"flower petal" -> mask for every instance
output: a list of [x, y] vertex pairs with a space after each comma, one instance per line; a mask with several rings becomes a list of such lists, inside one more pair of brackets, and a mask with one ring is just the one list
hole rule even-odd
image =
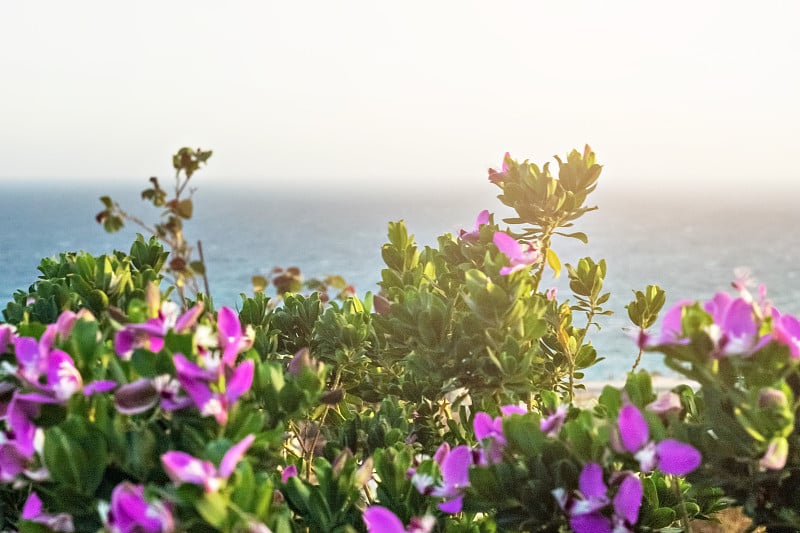
[[234, 470], [238, 463], [255, 440], [255, 434], [250, 434], [238, 443], [230, 448], [224, 455], [221, 461], [219, 469], [220, 478], [227, 479]]
[[507, 405], [499, 407], [503, 416], [509, 416], [514, 414], [523, 415], [528, 413], [527, 409], [518, 405]]
[[615, 514], [623, 518], [630, 524], [636, 524], [641, 506], [643, 494], [643, 489], [641, 481], [635, 476], [631, 474], [626, 476], [620, 485], [617, 493], [614, 498], [613, 503]]
[[702, 457], [699, 451], [689, 444], [670, 439], [658, 443], [656, 447], [659, 469], [665, 473], [677, 475], [685, 475], [695, 470], [701, 463]]
[[372, 505], [363, 512], [363, 517], [368, 533], [405, 533], [405, 529], [399, 518], [392, 512], [388, 509], [381, 506]]
[[522, 250], [519, 242], [508, 234], [503, 232], [496, 232], [493, 237], [493, 241], [498, 250], [509, 258], [512, 262], [517, 261], [523, 261], [523, 257]]
[[126, 415], [130, 415], [139, 414], [149, 410], [157, 404], [159, 400], [159, 394], [151, 379], [147, 378], [140, 378], [134, 382], [124, 385], [117, 390], [114, 395], [114, 401], [117, 411]]
[[198, 459], [184, 452], [171, 451], [161, 455], [161, 461], [165, 471], [173, 482], [177, 483], [186, 482], [203, 486], [209, 479], [215, 475], [216, 470], [210, 462]]
[[204, 310], [204, 304], [201, 302], [197, 302], [194, 306], [180, 316], [177, 320], [174, 329], [177, 333], [181, 333], [189, 329], [194, 326]]
[[438, 509], [444, 512], [453, 514], [461, 511], [463, 504], [463, 494], [447, 501], [442, 502], [437, 505]]
[[626, 449], [631, 453], [635, 453], [641, 449], [649, 440], [649, 429], [646, 420], [636, 406], [629, 404], [623, 407], [620, 411], [618, 419], [618, 424], [621, 440]]
[[487, 210], [482, 210], [479, 214], [476, 220], [475, 231], [479, 230], [480, 226], [485, 225], [489, 223], [490, 216], [490, 212]]
[[579, 488], [585, 499], [603, 499], [606, 497], [607, 487], [603, 479], [603, 469], [598, 463], [587, 463], [582, 470], [579, 479]]
[[242, 337], [242, 327], [237, 315], [231, 308], [223, 307], [219, 310], [217, 322], [220, 347], [224, 350], [223, 361], [228, 364], [233, 364], [239, 351], [239, 344]]
[[480, 441], [493, 434], [494, 430], [492, 417], [486, 413], [482, 412], [478, 412], [475, 416], [473, 423], [474, 434], [478, 441]]
[[28, 497], [25, 503], [20, 517], [25, 520], [31, 520], [42, 514], [42, 501], [35, 492], [31, 492]]
[[254, 375], [254, 360], [246, 360], [238, 366], [228, 381], [226, 388], [226, 396], [229, 402], [233, 403], [241, 396], [250, 390]]
[[118, 385], [116, 381], [110, 380], [99, 380], [88, 384], [84, 387], [83, 392], [85, 396], [90, 396], [99, 393], [108, 392], [114, 389]]
[[469, 485], [469, 469], [472, 464], [472, 450], [464, 445], [455, 447], [442, 461], [441, 468], [442, 476], [447, 487], [465, 487]]
[[570, 525], [575, 533], [612, 533], [611, 523], [609, 519], [598, 513], [588, 513], [590, 514], [575, 515], [570, 518]]

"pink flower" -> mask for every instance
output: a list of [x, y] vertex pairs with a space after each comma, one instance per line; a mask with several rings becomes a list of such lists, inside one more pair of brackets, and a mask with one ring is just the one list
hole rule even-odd
[[777, 342], [787, 347], [792, 358], [796, 359], [800, 359], [800, 321], [792, 315], [781, 315], [777, 310], [773, 310], [773, 325], [772, 338]]
[[507, 257], [512, 266], [501, 268], [499, 272], [502, 275], [508, 275], [512, 273], [523, 269], [540, 261], [541, 255], [538, 249], [530, 242], [521, 244], [515, 239], [503, 232], [498, 232], [494, 234], [493, 241], [499, 251]]
[[667, 391], [658, 396], [656, 400], [647, 405], [646, 409], [661, 416], [665, 416], [670, 413], [678, 413], [682, 410], [682, 406], [680, 398], [675, 392]]
[[624, 448], [638, 459], [642, 473], [650, 472], [657, 466], [663, 473], [678, 475], [685, 475], [693, 471], [700, 465], [702, 458], [699, 451], [692, 446], [675, 440], [669, 439], [656, 443], [650, 440], [648, 423], [635, 405], [628, 404], [621, 408], [618, 419], [618, 430]]
[[217, 492], [224, 484], [233, 472], [238, 463], [255, 440], [255, 435], [251, 434], [229, 449], [222, 458], [219, 468], [215, 467], [211, 462], [198, 459], [184, 452], [174, 451], [168, 452], [160, 457], [165, 471], [172, 481], [177, 484], [188, 483], [204, 486], [205, 493]]
[[42, 524], [53, 531], [70, 533], [74, 531], [72, 516], [65, 513], [60, 513], [56, 515], [47, 514], [43, 512], [43, 508], [42, 501], [35, 492], [31, 492], [28, 497], [25, 503], [20, 517], [24, 520], [30, 521]]
[[388, 509], [381, 506], [371, 505], [363, 512], [363, 519], [367, 528], [367, 533], [430, 533], [435, 525], [435, 518], [429, 515], [420, 518], [414, 517], [410, 521], [409, 526], [405, 529], [399, 518]]
[[437, 497], [441, 497], [446, 500], [437, 506], [442, 511], [448, 513], [457, 513], [461, 511], [464, 493], [465, 489], [469, 486], [469, 469], [473, 463], [473, 454], [471, 448], [461, 444], [445, 455], [441, 463], [442, 483], [434, 488], [430, 495]]
[[144, 498], [144, 487], [140, 485], [134, 485], [126, 481], [121, 483], [114, 488], [111, 499], [110, 508], [107, 517], [107, 523], [113, 533], [169, 533], [175, 530], [175, 526], [170, 504], [159, 500], [149, 501]]
[[512, 160], [509, 152], [505, 152], [502, 165], [502, 171], [499, 172], [493, 169], [489, 169], [489, 175], [488, 177], [489, 181], [497, 185], [502, 184], [508, 177], [509, 164]]
[[234, 363], [238, 354], [250, 346], [252, 342], [244, 333], [237, 314], [231, 308], [223, 307], [219, 311], [217, 320], [219, 345], [223, 352], [222, 361], [229, 365]]
[[480, 239], [480, 227], [489, 223], [490, 218], [490, 214], [488, 210], [482, 210], [479, 214], [476, 220], [475, 226], [473, 230], [469, 232], [462, 229], [459, 233], [459, 238], [466, 242], [474, 242]]
[[[608, 488], [604, 481], [602, 467], [595, 463], [587, 463], [582, 470], [579, 479], [579, 492], [569, 496], [563, 488], [554, 490], [553, 495], [560, 507], [570, 517], [570, 527], [577, 533], [617, 533], [632, 532], [638, 519], [643, 495], [643, 488], [640, 480], [628, 471], [617, 477], [618, 489], [612, 501], [608, 496]], [[613, 513], [611, 519], [602, 512], [611, 502]]]
[[154, 352], [159, 352], [163, 347], [165, 338], [170, 328], [179, 333], [186, 332], [194, 326], [204, 310], [203, 303], [199, 302], [185, 313], [177, 317], [177, 307], [169, 302], [164, 302], [156, 318], [152, 318], [143, 323], [125, 325], [123, 329], [117, 332], [114, 343], [116, 353], [124, 360], [129, 360], [134, 350], [144, 348]]
[[[191, 362], [184, 355], [177, 353], [173, 358], [179, 382], [203, 416], [214, 416], [219, 424], [224, 426], [227, 422], [229, 409], [237, 399], [249, 390], [252, 384], [255, 366], [253, 360], [245, 360], [237, 366], [219, 365], [215, 368], [205, 369]], [[219, 391], [219, 383], [224, 383], [224, 389]]]
[[564, 405], [559, 405], [553, 413], [540, 421], [540, 430], [549, 437], [553, 437], [557, 436], [566, 420], [568, 408]]
[[294, 465], [288, 465], [282, 470], [281, 475], [281, 482], [285, 484], [290, 478], [298, 475], [298, 468]]

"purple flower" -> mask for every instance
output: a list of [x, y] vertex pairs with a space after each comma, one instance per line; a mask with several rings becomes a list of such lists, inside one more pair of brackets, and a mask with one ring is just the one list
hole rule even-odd
[[255, 435], [251, 434], [229, 449], [222, 458], [219, 468], [215, 467], [211, 462], [198, 459], [186, 453], [175, 451], [168, 452], [160, 457], [166, 473], [175, 484], [190, 483], [203, 486], [205, 491], [209, 493], [218, 491], [234, 471], [236, 466], [255, 439]]
[[[478, 412], [475, 417], [473, 423], [474, 434], [483, 447], [482, 452], [479, 457], [479, 463], [483, 465], [490, 463], [497, 463], [502, 461], [502, 455], [507, 442], [502, 429], [502, 420], [504, 416], [508, 416], [514, 414], [522, 415], [528, 412], [525, 408], [515, 405], [507, 405], [500, 408], [502, 416], [493, 418], [485, 412]], [[440, 455], [441, 448], [437, 451], [437, 455]], [[445, 451], [442, 457], [449, 451], [449, 448]], [[441, 464], [441, 460], [437, 460], [437, 463]]]
[[71, 357], [66, 353], [59, 350], [53, 350], [50, 354], [48, 361], [47, 382], [46, 390], [51, 393], [60, 401], [65, 402], [75, 393], [83, 389], [83, 384], [82, 377], [75, 366]]
[[415, 517], [411, 519], [409, 526], [406, 529], [399, 518], [388, 509], [377, 505], [373, 505], [364, 510], [363, 517], [368, 533], [430, 533], [435, 525], [435, 519], [431, 516], [427, 515], [420, 518]]
[[488, 224], [490, 217], [490, 212], [487, 210], [482, 210], [477, 217], [474, 229], [472, 231], [468, 232], [462, 229], [459, 233], [459, 238], [466, 242], [474, 242], [479, 240], [481, 226]]
[[643, 349], [664, 345], [687, 344], [690, 342], [688, 338], [682, 338], [683, 334], [682, 318], [684, 308], [692, 304], [691, 300], [683, 300], [678, 302], [665, 313], [662, 320], [661, 334], [655, 339], [649, 334], [643, 331], [637, 331], [638, 337], [638, 346]]
[[705, 311], [709, 313], [714, 321], [713, 325], [708, 328], [707, 332], [714, 345], [712, 356], [717, 357], [723, 357], [736, 354], [750, 355], [765, 345], [769, 338], [758, 339], [759, 324], [752, 302], [740, 297], [735, 299], [726, 293], [720, 292], [704, 305]]
[[473, 423], [474, 432], [477, 439], [484, 449], [480, 459], [480, 464], [494, 463], [498, 463], [502, 461], [503, 451], [507, 443], [503, 433], [502, 424], [502, 417], [493, 418], [485, 412], [478, 412], [475, 417]]
[[21, 517], [24, 520], [40, 523], [53, 531], [70, 533], [74, 531], [73, 521], [71, 515], [65, 513], [61, 513], [57, 515], [44, 514], [41, 500], [35, 492], [31, 492], [28, 497], [22, 510]]
[[147, 501], [144, 496], [144, 487], [140, 485], [134, 485], [126, 481], [116, 486], [112, 493], [110, 508], [107, 515], [107, 524], [113, 533], [171, 533], [175, 527], [170, 504], [159, 500]]
[[[579, 492], [569, 496], [564, 489], [556, 489], [552, 493], [561, 509], [566, 513], [570, 520], [570, 526], [577, 533], [614, 533], [631, 532], [638, 519], [643, 493], [641, 481], [629, 471], [616, 476], [617, 491], [612, 501], [608, 495], [609, 489], [604, 482], [602, 466], [595, 463], [589, 463], [584, 466], [579, 478]], [[611, 502], [613, 511], [610, 519], [603, 512]]]
[[238, 398], [249, 390], [252, 384], [254, 372], [254, 361], [246, 360], [236, 367], [221, 365], [207, 369], [202, 368], [191, 362], [178, 352], [173, 358], [180, 384], [200, 411], [203, 416], [214, 416], [220, 425], [226, 425], [228, 416], [228, 410]]
[[557, 287], [551, 287], [551, 288], [547, 290], [545, 295], [547, 300], [549, 301], [553, 301], [557, 298], [558, 291]]
[[471, 449], [465, 445], [461, 445], [450, 451], [442, 460], [441, 467], [443, 482], [432, 490], [431, 496], [446, 498], [444, 502], [437, 505], [440, 510], [449, 513], [457, 513], [461, 510], [464, 492], [469, 485], [469, 469], [473, 462], [473, 454]]
[[222, 361], [231, 366], [235, 361], [238, 353], [248, 348], [253, 343], [243, 332], [241, 324], [236, 313], [231, 309], [227, 307], [222, 307], [218, 313], [218, 322], [217, 320], [219, 344], [223, 351]]
[[645, 419], [637, 407], [628, 403], [620, 411], [618, 421], [619, 435], [625, 449], [632, 454], [639, 461], [642, 472], [651, 472], [656, 466], [662, 471], [668, 474], [685, 475], [693, 471], [700, 465], [702, 458], [700, 452], [691, 445], [670, 439], [664, 440], [658, 443], [650, 441], [649, 428]]
[[179, 316], [177, 314], [178, 308], [173, 302], [164, 302], [156, 317], [139, 324], [128, 324], [115, 335], [115, 351], [119, 357], [125, 360], [129, 360], [134, 350], [144, 348], [154, 352], [158, 352], [163, 348], [165, 335], [173, 328], [175, 332], [180, 333], [187, 331], [196, 324], [204, 309], [203, 304], [199, 302], [185, 313]]
[[540, 430], [549, 437], [553, 437], [557, 436], [566, 420], [568, 409], [566, 405], [559, 405], [553, 413], [540, 421]]
[[285, 484], [290, 478], [298, 475], [298, 470], [296, 466], [292, 464], [284, 467], [281, 473], [281, 482]]
[[502, 275], [507, 275], [525, 268], [540, 261], [541, 255], [539, 251], [533, 244], [529, 242], [521, 244], [517, 240], [505, 233], [501, 232], [494, 233], [493, 241], [499, 251], [507, 257], [512, 266], [501, 268], [499, 272]]
[[777, 342], [788, 347], [791, 357], [795, 359], [800, 359], [800, 321], [792, 315], [781, 315], [777, 310], [773, 310], [773, 325], [772, 338]]

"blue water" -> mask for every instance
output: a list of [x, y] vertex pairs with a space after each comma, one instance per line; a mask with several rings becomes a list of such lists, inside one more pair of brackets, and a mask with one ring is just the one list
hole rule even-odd
[[[591, 337], [606, 360], [588, 372], [590, 379], [622, 378], [637, 352], [622, 330], [629, 324], [624, 306], [632, 297], [631, 291], [655, 283], [667, 290], [668, 304], [683, 298], [704, 298], [729, 287], [735, 267], [749, 266], [759, 280], [768, 284], [772, 301], [784, 312], [800, 313], [800, 240], [793, 229], [800, 226], [800, 214], [790, 203], [791, 197], [736, 199], [709, 193], [686, 197], [600, 188], [594, 199], [601, 209], [584, 217], [575, 229], [589, 233], [589, 246], [570, 240], [554, 243], [563, 261], [574, 263], [580, 257], [606, 258], [608, 265], [607, 288], [613, 294], [608, 306], [616, 313], [600, 320], [604, 329]], [[213, 184], [202, 186], [195, 196], [195, 218], [186, 226], [187, 239], [202, 239], [212, 292], [218, 305], [237, 305], [239, 292], [251, 293], [250, 276], [267, 273], [275, 266], [299, 266], [306, 276], [343, 275], [361, 293], [377, 289], [381, 266], [380, 247], [386, 240], [386, 221], [404, 219], [420, 244], [434, 244], [436, 235], [472, 227], [480, 209], [503, 210], [490, 184], [457, 190], [433, 189], [402, 193], [376, 187], [372, 192], [283, 191]], [[136, 231], [132, 226], [110, 236], [93, 219], [101, 207], [98, 197], [107, 193], [148, 222], [154, 220], [158, 213], [137, 198], [142, 185], [74, 184], [49, 180], [0, 184], [0, 307], [17, 288], [25, 288], [35, 280], [40, 259], [63, 251], [84, 250], [99, 254], [115, 249], [127, 250]], [[657, 355], [647, 355], [643, 366], [668, 374]], [[551, 281], [565, 296], [568, 292], [564, 278]]]

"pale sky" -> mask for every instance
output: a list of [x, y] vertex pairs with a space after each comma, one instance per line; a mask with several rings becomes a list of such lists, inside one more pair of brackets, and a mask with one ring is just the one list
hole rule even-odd
[[182, 145], [215, 149], [206, 179], [276, 183], [421, 184], [484, 180], [487, 167], [499, 165], [504, 152], [542, 162], [589, 142], [605, 166], [604, 179], [621, 184], [697, 180], [713, 184], [793, 184], [800, 178], [797, 147], [800, 143], [800, 2], [494, 1], [283, 1], [277, 2], [0, 0], [0, 182], [17, 178], [126, 179], [143, 181], [151, 175], [169, 176], [169, 156]]

